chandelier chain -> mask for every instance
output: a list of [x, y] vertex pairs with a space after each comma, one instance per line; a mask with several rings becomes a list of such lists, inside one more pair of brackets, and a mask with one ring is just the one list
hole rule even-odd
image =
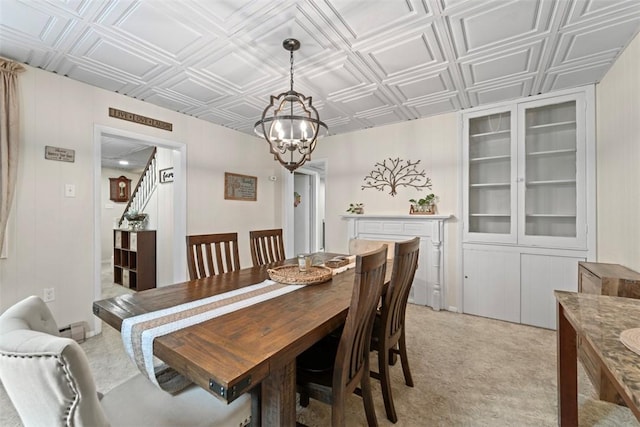
[[293, 51], [291, 51], [290, 54], [290, 79], [291, 91], [293, 91], [294, 82], [293, 79], [293, 66], [294, 62], [293, 57]]

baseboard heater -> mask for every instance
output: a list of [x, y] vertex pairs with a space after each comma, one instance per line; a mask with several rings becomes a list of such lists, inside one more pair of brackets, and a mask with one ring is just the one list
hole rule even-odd
[[86, 322], [76, 322], [69, 325], [59, 329], [59, 332], [62, 337], [70, 338], [80, 343], [84, 342], [86, 338], [87, 325]]

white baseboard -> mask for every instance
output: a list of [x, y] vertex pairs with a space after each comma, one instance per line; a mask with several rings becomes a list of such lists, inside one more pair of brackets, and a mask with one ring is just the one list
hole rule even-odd
[[456, 312], [457, 314], [458, 310], [457, 307], [453, 306], [449, 306], [447, 310], [451, 312]]

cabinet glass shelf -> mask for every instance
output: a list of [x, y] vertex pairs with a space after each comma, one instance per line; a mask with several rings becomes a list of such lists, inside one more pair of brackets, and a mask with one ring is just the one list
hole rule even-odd
[[470, 213], [469, 216], [472, 217], [510, 217], [510, 214], [508, 213]]
[[570, 148], [572, 149], [568, 149], [550, 150], [533, 152], [527, 153], [527, 157], [548, 156], [552, 156], [564, 154], [569, 154], [576, 153], [576, 149], [574, 148]]
[[472, 188], [484, 188], [503, 187], [509, 187], [511, 183], [507, 182], [504, 182], [506, 183], [476, 183], [470, 184], [471, 189]]
[[565, 121], [561, 122], [555, 122], [536, 125], [534, 125], [527, 127], [527, 130], [543, 130], [551, 128], [563, 127], [574, 126], [576, 125], [576, 121]]
[[528, 186], [536, 186], [553, 185], [557, 185], [576, 184], [576, 180], [574, 179], [569, 179], [565, 180], [554, 180], [534, 181], [530, 181], [526, 182], [527, 187]]
[[479, 157], [469, 159], [469, 162], [473, 163], [474, 162], [486, 162], [491, 161], [506, 160], [510, 160], [512, 156], [508, 155], [499, 155], [495, 156]]
[[527, 217], [536, 218], [575, 218], [577, 214], [526, 214]]
[[477, 138], [490, 136], [501, 135], [507, 135], [510, 133], [510, 129], [505, 129], [507, 130], [502, 130], [487, 132], [478, 133], [469, 135], [472, 138]]

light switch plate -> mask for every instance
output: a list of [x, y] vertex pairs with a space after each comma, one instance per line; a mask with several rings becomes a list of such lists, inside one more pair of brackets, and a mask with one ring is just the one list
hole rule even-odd
[[65, 184], [65, 197], [69, 197], [72, 198], [76, 196], [75, 193], [75, 185], [73, 184]]

